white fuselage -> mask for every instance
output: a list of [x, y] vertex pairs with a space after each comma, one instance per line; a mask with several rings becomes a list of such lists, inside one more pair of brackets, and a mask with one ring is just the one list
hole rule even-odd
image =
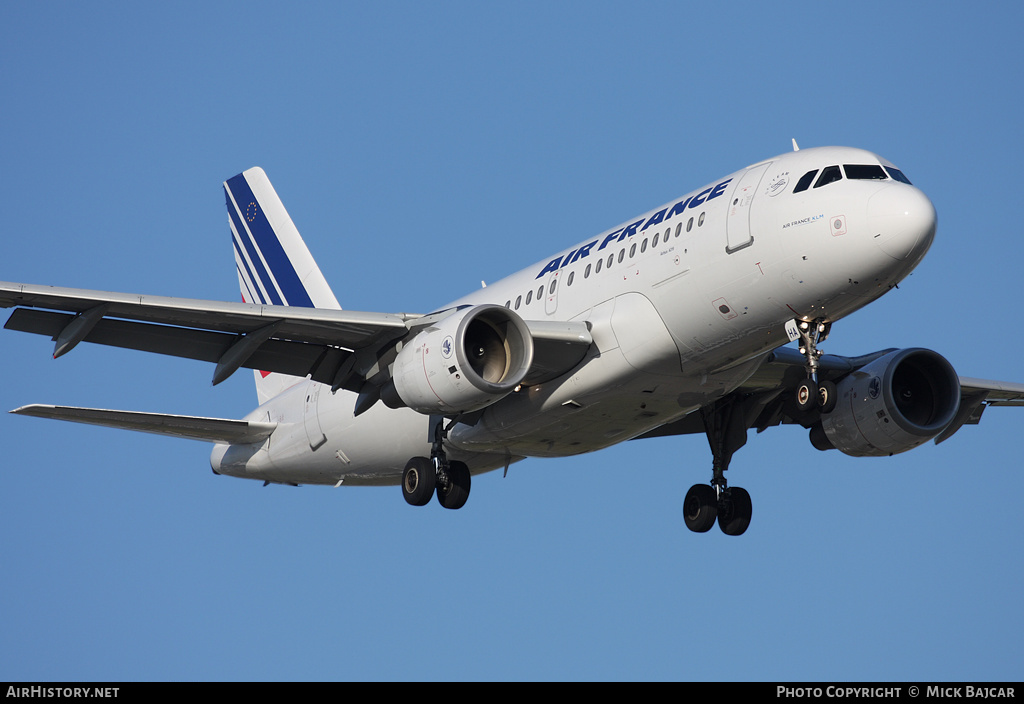
[[[789, 342], [783, 325], [794, 318], [838, 320], [876, 299], [909, 274], [929, 249], [935, 230], [935, 209], [921, 190], [900, 181], [845, 178], [794, 194], [795, 182], [811, 170], [837, 165], [891, 165], [874, 154], [858, 149], [830, 147], [791, 152], [741, 170], [569, 248], [449, 305], [504, 304], [526, 320], [587, 321], [595, 341], [584, 360], [568, 374], [550, 382], [522, 388], [488, 407], [474, 425], [455, 424], [446, 445], [451, 457], [467, 462], [474, 472], [494, 469], [527, 456], [565, 456], [591, 451], [626, 440], [679, 418], [734, 390], [755, 371], [769, 351]], [[356, 395], [299, 379], [295, 386], [246, 417], [280, 424], [262, 445], [216, 446], [210, 462], [222, 474], [280, 482], [336, 484], [398, 483], [409, 457], [430, 454], [429, 417], [408, 409], [392, 410], [379, 403], [358, 418], [352, 414]]]

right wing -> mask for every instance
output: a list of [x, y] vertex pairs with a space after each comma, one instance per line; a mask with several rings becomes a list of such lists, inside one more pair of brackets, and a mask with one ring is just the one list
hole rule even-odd
[[[807, 427], [819, 419], [817, 411], [810, 414], [799, 412], [793, 401], [795, 388], [806, 376], [804, 355], [792, 348], [781, 347], [765, 355], [761, 365], [741, 386], [722, 400], [732, 400], [742, 415], [744, 429], [756, 429], [759, 433], [770, 427], [783, 424], [799, 424]], [[978, 424], [987, 406], [1024, 406], [1024, 383], [958, 377], [959, 399], [956, 414], [945, 428], [933, 438], [936, 444], [946, 441], [963, 426]], [[889, 348], [865, 355], [853, 357], [826, 354], [819, 359], [818, 378], [837, 382], [896, 350]], [[705, 433], [706, 429], [701, 412], [695, 412], [641, 435], [638, 439], [675, 435]]]

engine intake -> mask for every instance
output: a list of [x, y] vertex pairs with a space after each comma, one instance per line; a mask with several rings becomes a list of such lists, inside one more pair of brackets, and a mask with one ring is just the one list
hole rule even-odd
[[498, 305], [480, 305], [456, 312], [417, 334], [399, 353], [393, 365], [391, 382], [381, 390], [381, 399], [390, 407], [408, 407], [425, 414], [449, 414], [479, 410], [499, 400], [514, 390], [526, 376], [533, 361], [533, 340], [527, 325], [515, 312]]
[[827, 449], [828, 444], [851, 456], [886, 456], [910, 450], [938, 436], [953, 420], [959, 408], [960, 396], [959, 378], [948, 361], [933, 351], [919, 348], [912, 348], [892, 352], [866, 365], [838, 383], [838, 404], [832, 412], [822, 415], [821, 426], [827, 441], [816, 427], [811, 434], [812, 443], [819, 449]]

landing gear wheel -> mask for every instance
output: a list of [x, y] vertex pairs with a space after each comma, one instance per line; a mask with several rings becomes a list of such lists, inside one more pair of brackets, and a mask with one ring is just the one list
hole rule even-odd
[[813, 378], [807, 378], [797, 386], [796, 393], [796, 402], [798, 409], [802, 412], [807, 412], [813, 409], [818, 405], [819, 391], [818, 385]]
[[684, 519], [687, 527], [692, 531], [700, 533], [706, 532], [715, 524], [718, 508], [718, 503], [715, 489], [709, 485], [699, 484], [691, 487], [684, 498]]
[[470, 493], [471, 477], [470, 470], [465, 463], [457, 461], [451, 461], [446, 472], [447, 478], [446, 487], [441, 483], [436, 484], [436, 492], [438, 501], [445, 509], [460, 509], [466, 502]]
[[831, 412], [836, 406], [838, 400], [837, 395], [837, 387], [832, 381], [822, 381], [818, 388], [818, 404], [820, 412], [826, 414]]
[[436, 484], [436, 474], [433, 462], [429, 459], [424, 457], [413, 457], [407, 464], [403, 473], [402, 482], [402, 489], [404, 498], [410, 505], [421, 506], [426, 505], [430, 500], [434, 492]]
[[752, 504], [748, 491], [738, 487], [732, 487], [726, 491], [718, 507], [718, 514], [717, 518], [720, 529], [727, 535], [736, 536], [743, 534], [748, 527], [752, 516]]

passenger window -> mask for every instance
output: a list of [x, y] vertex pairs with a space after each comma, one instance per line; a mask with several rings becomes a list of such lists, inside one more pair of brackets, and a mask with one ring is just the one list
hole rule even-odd
[[636, 243], [633, 243], [631, 247], [630, 246], [629, 255], [632, 259], [635, 255], [637, 247]]
[[[573, 282], [574, 278], [574, 271], [570, 272], [567, 283], [568, 286], [571, 286]], [[552, 285], [552, 292], [553, 294], [554, 285]]]
[[[554, 294], [557, 283], [557, 278], [553, 278], [551, 282], [549, 288], [549, 294]], [[540, 294], [537, 295], [540, 297]]]
[[693, 224], [693, 217], [690, 217], [687, 223], [686, 230], [688, 232], [690, 232], [692, 228]]
[[679, 238], [681, 231], [682, 226], [682, 222], [681, 221], [677, 226], [675, 232], [675, 237]]
[[839, 166], [829, 166], [824, 169], [814, 186], [814, 188], [819, 188], [823, 186], [842, 179], [842, 175]]
[[517, 296], [517, 297], [514, 308], [517, 310], [519, 309], [521, 304], [522, 296], [520, 295], [521, 296]]
[[[652, 242], [652, 248], [657, 247], [659, 240], [659, 234], [656, 234]], [[643, 246], [645, 247], [646, 245], [646, 240]], [[667, 240], [667, 235], [666, 238]]]
[[[589, 278], [591, 271], [592, 264], [588, 264], [585, 269], [584, 278]], [[598, 263], [599, 265], [600, 263], [600, 259]]]
[[899, 182], [907, 184], [912, 185], [908, 178], [898, 169], [890, 166], [886, 166], [885, 169], [893, 179]]
[[596, 265], [595, 270], [595, 274], [600, 272], [602, 268], [603, 263], [604, 259], [598, 259]]
[[544, 288], [542, 284], [538, 289], [537, 294], [537, 299], [538, 301], [542, 299], [543, 297], [543, 292]]
[[610, 254], [607, 261], [607, 267], [611, 267], [613, 263], [614, 255], [615, 254]]
[[702, 212], [699, 217], [698, 222], [698, 227], [702, 226], [704, 222], [705, 218], [705, 214], [706, 213]]
[[528, 305], [530, 304], [532, 300], [533, 294], [532, 290], [530, 291], [529, 291], [526, 297], [525, 304]]
[[511, 300], [506, 301], [505, 307], [507, 308], [507, 309], [511, 307]]
[[803, 175], [797, 183], [792, 193], [798, 193], [808, 189], [815, 176], [819, 171], [815, 169]]
[[864, 180], [886, 180], [887, 176], [880, 165], [844, 165], [845, 174], [847, 179]]
[[623, 260], [625, 255], [625, 249], [624, 249], [619, 252], [618, 259], [618, 263], [622, 263]]

